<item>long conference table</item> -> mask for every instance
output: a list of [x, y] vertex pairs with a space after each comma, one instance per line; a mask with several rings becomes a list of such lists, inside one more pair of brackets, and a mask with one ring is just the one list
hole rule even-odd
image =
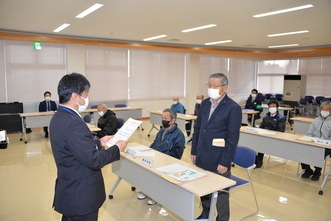
[[319, 167], [324, 167], [324, 158], [325, 148], [331, 149], [331, 147], [317, 144], [312, 141], [308, 141], [298, 140], [303, 137], [303, 135], [286, 133], [281, 132], [264, 130], [264, 131], [275, 134], [268, 134], [260, 133], [257, 131], [254, 132], [248, 131], [252, 128], [248, 127], [242, 127], [240, 130], [240, 137], [238, 145], [243, 146], [249, 147], [257, 152], [265, 153], [271, 155], [294, 161], [300, 162]]
[[[54, 111], [49, 111], [51, 112], [45, 112], [23, 113], [19, 113], [20, 117], [21, 117], [22, 127], [22, 134], [20, 140], [25, 140], [25, 143], [27, 143], [27, 139], [26, 130], [25, 128], [37, 128], [49, 126], [51, 119], [55, 113]], [[138, 119], [142, 119], [142, 107], [123, 107], [119, 108], [107, 108], [115, 112], [117, 117], [126, 120], [129, 118]], [[89, 113], [93, 112], [97, 118], [94, 119], [98, 119], [98, 115], [96, 115], [97, 109], [86, 109], [86, 110], [79, 113]], [[94, 130], [98, 130], [100, 129], [94, 128], [93, 129]], [[92, 129], [93, 128], [91, 126], [90, 129]]]
[[[152, 167], [143, 164], [142, 161], [145, 157], [131, 157], [122, 152], [120, 160], [112, 163], [112, 172], [116, 174], [118, 178], [114, 184], [110, 192], [110, 199], [112, 199], [113, 193], [122, 178], [134, 186], [174, 213], [186, 221], [194, 221], [194, 203], [195, 195], [202, 196], [212, 194], [211, 209], [210, 208], [209, 219], [210, 221], [214, 220], [216, 202], [218, 195], [218, 191], [235, 185], [235, 181], [205, 170], [157, 151], [151, 149], [150, 151], [155, 152], [155, 157], [147, 157], [154, 161]], [[165, 166], [172, 164], [179, 164], [183, 166], [206, 174], [206, 176], [192, 181], [180, 182], [170, 177], [166, 174], [156, 169]], [[130, 147], [140, 145], [136, 143], [132, 143], [128, 145]]]
[[[186, 128], [185, 124], [186, 126], [187, 121], [193, 121], [191, 125], [191, 132], [189, 137], [190, 139], [193, 135], [194, 125], [194, 121], [196, 120], [197, 116], [185, 114], [177, 114], [177, 117], [176, 122], [181, 131], [185, 134]], [[148, 134], [149, 137], [151, 132], [154, 129], [159, 130], [155, 125], [161, 126], [162, 124], [162, 112], [160, 111], [148, 111], [150, 114], [150, 122], [152, 125], [152, 126]]]
[[314, 120], [313, 118], [299, 117], [295, 117], [290, 119], [294, 121], [294, 125], [293, 129], [294, 133], [307, 134], [309, 130], [309, 128], [311, 124]]

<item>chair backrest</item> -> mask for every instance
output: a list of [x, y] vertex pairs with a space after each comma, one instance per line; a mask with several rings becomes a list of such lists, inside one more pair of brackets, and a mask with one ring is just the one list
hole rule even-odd
[[282, 101], [283, 97], [283, 94], [277, 94], [275, 95], [277, 100], [278, 101]]
[[324, 98], [323, 97], [322, 102], [325, 101], [331, 101], [331, 98]]
[[315, 100], [317, 104], [321, 104], [321, 101], [326, 97], [322, 96], [317, 96], [315, 99]]
[[92, 118], [92, 115], [85, 115], [83, 118], [83, 119], [86, 123], [90, 123]]
[[123, 118], [119, 118], [117, 119], [118, 121], [118, 128], [121, 128], [123, 125], [125, 121]]
[[98, 105], [91, 105], [91, 109], [96, 109]]
[[115, 104], [114, 106], [115, 108], [122, 107], [126, 107], [126, 104]]
[[299, 105], [307, 105], [308, 101], [306, 99], [302, 98], [301, 98], [299, 102]]
[[239, 166], [244, 168], [248, 168], [254, 165], [255, 168], [255, 166], [256, 152], [253, 150], [247, 147], [239, 146], [237, 146], [237, 148], [233, 161], [233, 163]]
[[272, 95], [271, 93], [266, 93], [268, 94], [265, 94], [267, 100], [269, 100]]
[[304, 98], [307, 102], [308, 103], [313, 103], [314, 97], [309, 95], [305, 96]]

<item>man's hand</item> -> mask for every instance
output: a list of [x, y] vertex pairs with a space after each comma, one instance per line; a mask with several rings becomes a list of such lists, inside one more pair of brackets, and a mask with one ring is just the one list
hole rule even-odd
[[196, 161], [196, 155], [191, 155], [191, 160], [194, 165], [195, 165]]
[[228, 168], [229, 167], [225, 167], [221, 165], [218, 165], [217, 172], [222, 174], [226, 172], [227, 172]]
[[120, 140], [116, 142], [116, 144], [120, 149], [121, 153], [122, 152], [126, 149], [128, 141], [126, 141]]
[[115, 136], [105, 136], [101, 138], [100, 141], [102, 146], [106, 146], [106, 145], [109, 141], [110, 140]]

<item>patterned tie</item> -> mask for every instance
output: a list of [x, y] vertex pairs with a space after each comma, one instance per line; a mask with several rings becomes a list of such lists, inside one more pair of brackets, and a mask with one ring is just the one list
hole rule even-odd
[[50, 103], [48, 101], [47, 104], [47, 111], [50, 111], [50, 105], [49, 107]]

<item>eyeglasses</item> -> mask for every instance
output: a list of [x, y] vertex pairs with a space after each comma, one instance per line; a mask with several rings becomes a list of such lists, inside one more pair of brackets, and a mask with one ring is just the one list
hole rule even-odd
[[226, 86], [224, 85], [212, 85], [208, 83], [205, 85], [209, 88], [213, 88], [215, 89], [218, 88]]

